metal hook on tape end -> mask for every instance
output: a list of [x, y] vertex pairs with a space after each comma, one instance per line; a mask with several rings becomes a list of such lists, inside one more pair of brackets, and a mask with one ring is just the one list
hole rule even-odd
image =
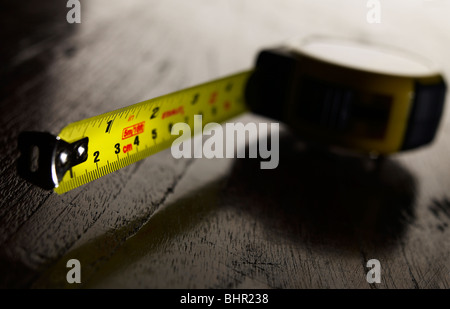
[[49, 133], [43, 132], [34, 132], [28, 131], [20, 133], [18, 140], [18, 144], [21, 155], [18, 160], [17, 167], [19, 175], [30, 182], [43, 188], [49, 190], [57, 187], [67, 171], [68, 171], [74, 166], [86, 161], [88, 156], [88, 136], [72, 143], [69, 143]]

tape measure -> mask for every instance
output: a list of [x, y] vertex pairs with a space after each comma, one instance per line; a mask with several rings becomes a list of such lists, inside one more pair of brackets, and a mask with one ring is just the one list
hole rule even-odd
[[[56, 193], [61, 194], [136, 162], [169, 147], [178, 136], [170, 134], [174, 123], [184, 122], [194, 129], [194, 115], [203, 115], [203, 125], [212, 122], [222, 123], [236, 116], [249, 111], [286, 123], [293, 131], [306, 140], [341, 147], [362, 153], [388, 154], [425, 145], [432, 141], [437, 130], [443, 109], [446, 87], [444, 80], [438, 71], [412, 57], [399, 56], [394, 51], [381, 51], [365, 44], [316, 39], [302, 44], [288, 44], [281, 48], [267, 49], [260, 52], [254, 69], [136, 104], [67, 125], [57, 136], [43, 132], [23, 132], [19, 137], [19, 148], [21, 155], [18, 161], [18, 171], [23, 178], [45, 189], [53, 189]], [[403, 64], [403, 70], [394, 69], [392, 64]]]
[[[19, 165], [19, 172], [26, 178], [46, 189], [54, 189], [56, 193], [61, 194], [115, 171], [171, 146], [177, 136], [171, 134], [172, 125], [181, 121], [188, 124], [194, 132], [194, 115], [202, 115], [204, 123], [215, 122], [220, 123], [248, 110], [244, 100], [244, 88], [251, 71], [248, 71], [136, 104], [67, 125], [56, 137], [48, 133], [30, 132], [23, 133], [19, 137], [19, 145], [22, 155]], [[30, 147], [37, 147], [39, 154], [37, 167], [33, 172], [29, 165], [33, 155]]]

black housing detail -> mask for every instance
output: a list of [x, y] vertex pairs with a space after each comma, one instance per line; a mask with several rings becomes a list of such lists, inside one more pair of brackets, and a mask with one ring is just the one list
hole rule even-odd
[[404, 141], [401, 149], [404, 150], [415, 148], [432, 142], [436, 134], [442, 114], [445, 100], [446, 85], [442, 79], [440, 83], [431, 85], [426, 85], [416, 82], [415, 89], [415, 95], [413, 100]]
[[283, 49], [275, 49], [273, 50], [264, 50], [259, 53], [256, 62], [256, 66], [253, 73], [250, 77], [247, 83], [245, 97], [251, 111], [257, 114], [281, 121], [283, 120], [284, 109], [291, 93], [292, 85], [294, 78], [296, 67], [298, 61], [292, 53]]

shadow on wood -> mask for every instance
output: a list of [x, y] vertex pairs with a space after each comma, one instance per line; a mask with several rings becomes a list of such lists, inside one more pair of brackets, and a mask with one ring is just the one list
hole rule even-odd
[[257, 161], [249, 159], [238, 159], [229, 180], [225, 195], [236, 195], [243, 199], [244, 208], [257, 220], [263, 221], [270, 231], [276, 231], [301, 243], [300, 235], [307, 236], [314, 243], [314, 239], [320, 239], [320, 243], [335, 243], [340, 240], [350, 240], [356, 237], [360, 241], [371, 243], [387, 250], [400, 239], [407, 228], [415, 220], [414, 205], [416, 188], [414, 176], [394, 159], [385, 158], [374, 168], [369, 166], [374, 163], [368, 158], [344, 156], [334, 153], [306, 147], [301, 141], [286, 132], [280, 139], [280, 164], [276, 170], [261, 170]]

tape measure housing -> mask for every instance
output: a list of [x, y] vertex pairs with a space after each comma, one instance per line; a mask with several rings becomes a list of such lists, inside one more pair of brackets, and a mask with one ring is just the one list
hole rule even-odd
[[441, 75], [437, 73], [415, 76], [386, 74], [341, 65], [319, 59], [301, 51], [288, 47], [284, 47], [260, 52], [258, 57], [256, 67], [247, 87], [247, 100], [252, 111], [284, 122], [299, 136], [311, 142], [340, 147], [364, 154], [373, 154], [388, 155], [402, 150], [411, 149], [430, 143], [435, 136], [440, 121], [445, 99], [446, 85]]

